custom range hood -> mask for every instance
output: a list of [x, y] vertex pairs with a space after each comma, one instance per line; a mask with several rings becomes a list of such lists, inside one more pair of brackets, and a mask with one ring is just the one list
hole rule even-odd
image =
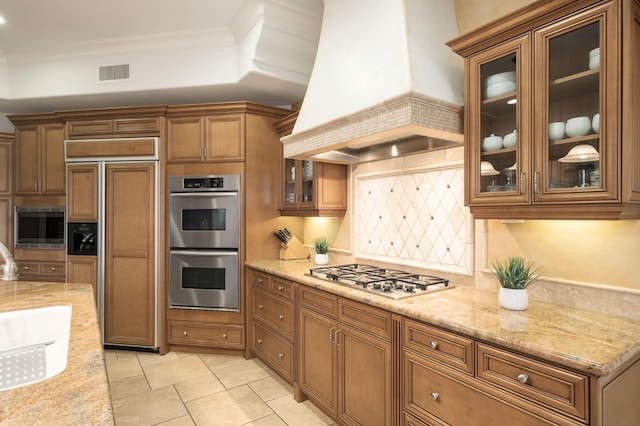
[[463, 142], [463, 62], [444, 43], [458, 35], [453, 0], [324, 0], [324, 12], [318, 49], [308, 88], [291, 135], [281, 138], [286, 158], [311, 159], [345, 164], [371, 161], [453, 146], [461, 146]]

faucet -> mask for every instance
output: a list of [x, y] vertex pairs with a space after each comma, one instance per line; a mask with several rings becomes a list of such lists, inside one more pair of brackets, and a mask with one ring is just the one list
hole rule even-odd
[[17, 266], [10, 253], [6, 246], [0, 241], [0, 260], [4, 261], [0, 266], [0, 280], [9, 281], [14, 281], [18, 279]]

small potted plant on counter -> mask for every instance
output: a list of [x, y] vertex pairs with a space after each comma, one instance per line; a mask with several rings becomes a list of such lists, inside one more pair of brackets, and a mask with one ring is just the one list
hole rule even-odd
[[504, 308], [512, 310], [525, 310], [528, 305], [528, 299], [527, 288], [541, 279], [541, 268], [534, 268], [533, 262], [527, 261], [521, 257], [508, 257], [504, 262], [496, 261], [493, 262], [494, 273], [501, 285], [498, 296], [499, 304]]
[[316, 265], [323, 265], [328, 264], [328, 245], [327, 241], [325, 237], [321, 237], [314, 240], [315, 255], [314, 260]]

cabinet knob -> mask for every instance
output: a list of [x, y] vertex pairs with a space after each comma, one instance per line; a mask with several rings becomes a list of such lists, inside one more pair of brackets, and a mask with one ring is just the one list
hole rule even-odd
[[284, 354], [283, 353], [279, 353], [278, 356], [281, 360], [282, 359], [284, 358]]
[[279, 317], [280, 320], [284, 320], [284, 315], [282, 314], [280, 314]]
[[55, 267], [51, 267], [51, 271], [56, 271], [56, 268]]
[[188, 331], [184, 331], [183, 334], [185, 336], [189, 335], [188, 334]]
[[258, 278], [257, 280], [258, 284], [262, 284], [263, 280], [262, 278]]
[[520, 383], [525, 384], [528, 382], [529, 378], [527, 374], [523, 373], [522, 373], [518, 375], [517, 378]]
[[27, 271], [30, 269], [29, 266], [24, 266], [24, 270]]
[[261, 304], [259, 304], [258, 307], [259, 309], [263, 309], [263, 305]]
[[222, 335], [223, 340], [224, 339], [227, 339], [227, 334], [226, 333]]
[[258, 344], [262, 344], [263, 343], [263, 339], [258, 339], [257, 342]]
[[282, 286], [278, 286], [278, 290], [281, 291], [285, 290], [284, 289], [284, 287]]
[[432, 349], [438, 349], [439, 344], [438, 343], [437, 341], [432, 340], [431, 342], [430, 340], [430, 345]]
[[432, 391], [431, 396], [434, 401], [438, 401], [439, 399], [439, 394], [437, 392], [433, 392]]

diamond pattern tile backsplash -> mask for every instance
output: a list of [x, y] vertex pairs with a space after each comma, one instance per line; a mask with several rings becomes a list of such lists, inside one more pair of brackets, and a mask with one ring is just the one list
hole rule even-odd
[[464, 184], [462, 167], [456, 167], [406, 173], [369, 176], [358, 176], [355, 180], [354, 224], [355, 232], [354, 238], [356, 256], [418, 267], [468, 274], [473, 272], [473, 223], [468, 208], [464, 206], [463, 198]]

